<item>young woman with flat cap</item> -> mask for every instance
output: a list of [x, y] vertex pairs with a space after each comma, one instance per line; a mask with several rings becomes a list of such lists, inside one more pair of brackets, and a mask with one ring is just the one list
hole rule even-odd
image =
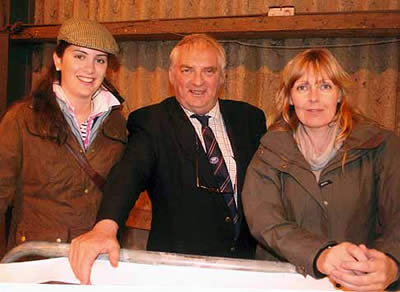
[[125, 120], [121, 112], [122, 99], [113, 86], [105, 78], [110, 62], [118, 55], [119, 49], [114, 37], [103, 25], [91, 20], [71, 18], [65, 21], [61, 26], [58, 34], [57, 45], [53, 54], [53, 63], [48, 73], [35, 90], [24, 99], [10, 107], [2, 119], [0, 125], [0, 213], [4, 213], [8, 206], [13, 206], [8, 243], [8, 249], [23, 242], [35, 240], [57, 242], [68, 242], [73, 238], [91, 229], [102, 197], [102, 186], [109, 171], [115, 162], [119, 160], [126, 143]]

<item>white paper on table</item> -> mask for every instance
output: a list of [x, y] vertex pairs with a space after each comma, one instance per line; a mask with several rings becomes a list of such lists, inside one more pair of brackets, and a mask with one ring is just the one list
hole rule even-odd
[[[257, 292], [262, 291], [336, 291], [335, 287], [326, 278], [318, 280], [295, 273], [271, 273], [247, 271], [164, 265], [154, 265], [120, 262], [118, 268], [113, 268], [107, 260], [96, 260], [92, 269], [91, 281], [94, 286], [70, 285], [57, 285], [57, 291], [77, 291], [83, 289], [91, 292], [95, 287], [97, 291], [110, 291], [111, 287], [117, 287], [118, 292], [127, 291], [133, 291], [131, 287], [135, 287], [134, 291], [175, 291], [220, 291], [224, 290]], [[51, 281], [79, 284], [72, 271], [67, 258], [54, 258], [44, 260], [4, 264], [0, 264], [0, 291], [17, 291], [18, 287], [22, 287], [20, 291], [36, 291], [45, 292], [48, 286], [54, 292], [54, 285], [31, 285], [35, 283], [41, 283]], [[30, 283], [29, 288], [22, 283]]]

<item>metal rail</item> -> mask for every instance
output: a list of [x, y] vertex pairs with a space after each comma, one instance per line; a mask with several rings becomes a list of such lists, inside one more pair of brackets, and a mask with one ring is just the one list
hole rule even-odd
[[[154, 265], [166, 265], [221, 269], [261, 272], [278, 273], [296, 273], [295, 266], [288, 263], [268, 261], [255, 260], [235, 259], [219, 257], [200, 256], [160, 252], [138, 250], [120, 249], [120, 262], [127, 262]], [[38, 241], [30, 241], [17, 246], [8, 252], [2, 259], [0, 263], [10, 263], [27, 256], [38, 256], [50, 258], [57, 257], [68, 257], [70, 244]], [[100, 255], [98, 259], [108, 259], [108, 255]]]

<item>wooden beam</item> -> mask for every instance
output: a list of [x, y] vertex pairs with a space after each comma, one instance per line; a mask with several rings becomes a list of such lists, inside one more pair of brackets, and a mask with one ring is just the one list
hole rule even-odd
[[7, 25], [9, 22], [10, 0], [0, 0], [0, 28], [1, 28]]
[[[8, 64], [9, 37], [8, 31], [7, 33], [6, 29], [9, 19], [9, 12], [10, 0], [0, 0], [0, 60], [0, 116], [5, 111], [7, 104], [7, 96]], [[5, 218], [0, 218], [0, 226], [3, 220], [1, 220]], [[0, 231], [1, 232], [5, 231]]]
[[0, 116], [6, 110], [7, 104], [7, 93], [8, 71], [8, 63], [9, 41], [9, 33], [7, 32], [0, 32], [0, 49], [1, 47], [0, 54]]
[[[398, 136], [400, 136], [400, 74], [398, 74], [397, 77], [397, 89], [395, 94], [396, 98], [396, 102], [395, 117], [395, 123], [396, 121], [395, 127], [395, 131]], [[398, 60], [398, 68], [400, 68], [400, 60]]]
[[[8, 58], [8, 75], [7, 92], [8, 90], [7, 99], [7, 105], [11, 104], [25, 95], [31, 90], [32, 68], [31, 60], [32, 54], [33, 44], [20, 43], [9, 41]], [[11, 25], [8, 26], [10, 36], [15, 33], [15, 30], [19, 28], [14, 22], [20, 21], [26, 23], [32, 23], [34, 11], [34, 0], [20, 0], [16, 1], [11, 1], [9, 8], [9, 21]]]
[[[10, 0], [0, 0], [0, 64], [0, 117], [5, 112], [7, 105], [7, 91], [8, 69], [8, 59], [9, 39], [9, 35], [7, 31], [3, 31], [6, 27], [9, 21], [9, 12]], [[6, 243], [7, 239], [6, 232], [6, 214], [1, 212], [0, 213], [0, 258], [4, 255], [6, 251]]]
[[[365, 12], [343, 13], [309, 14], [304, 14], [292, 16], [271, 16], [261, 15], [222, 17], [189, 18], [181, 19], [165, 19], [104, 23], [118, 40], [167, 40], [180, 39], [183, 35], [193, 33], [208, 33], [219, 39], [244, 38], [291, 38], [334, 37], [395, 37], [400, 36], [400, 11], [387, 11], [385, 12]], [[23, 25], [21, 32], [10, 36], [11, 40], [26, 41], [55, 41], [59, 25]]]

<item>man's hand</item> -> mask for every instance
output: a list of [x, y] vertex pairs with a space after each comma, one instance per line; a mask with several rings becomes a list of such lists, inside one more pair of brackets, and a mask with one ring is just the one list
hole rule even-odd
[[119, 244], [116, 237], [118, 226], [116, 222], [107, 219], [98, 222], [92, 230], [72, 240], [69, 255], [69, 261], [72, 269], [76, 277], [80, 280], [81, 284], [90, 284], [90, 276], [92, 265], [99, 254], [108, 253], [111, 265], [115, 267], [118, 265], [119, 257]]
[[367, 260], [353, 261], [345, 261], [339, 266], [344, 270], [352, 270], [359, 271], [358, 275], [345, 274], [339, 269], [332, 271], [330, 278], [344, 287], [353, 291], [382, 291], [393, 282], [397, 280], [396, 278], [398, 271], [398, 265], [394, 260], [385, 254], [375, 249], [368, 249], [363, 245], [358, 246], [363, 250], [367, 257]]

